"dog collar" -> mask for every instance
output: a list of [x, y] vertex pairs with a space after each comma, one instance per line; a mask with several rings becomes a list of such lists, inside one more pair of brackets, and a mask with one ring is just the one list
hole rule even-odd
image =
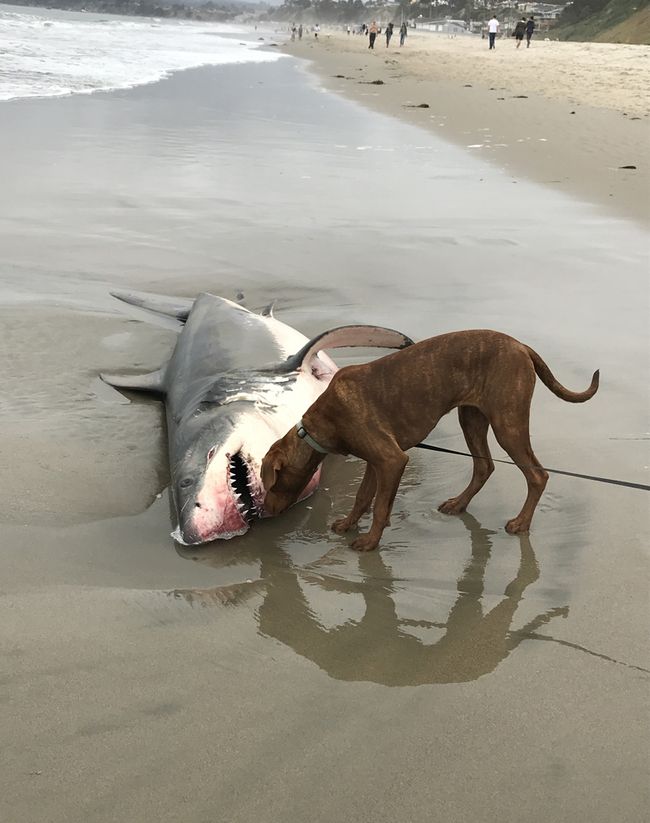
[[313, 449], [323, 454], [329, 454], [329, 450], [323, 447], [313, 438], [309, 434], [306, 430], [301, 420], [296, 427], [298, 437], [302, 439]]

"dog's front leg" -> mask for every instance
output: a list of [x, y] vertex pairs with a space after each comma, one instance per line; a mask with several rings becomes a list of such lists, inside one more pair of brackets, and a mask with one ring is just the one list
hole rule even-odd
[[349, 515], [334, 522], [331, 527], [334, 532], [341, 534], [347, 531], [359, 521], [360, 517], [369, 510], [376, 492], [376, 478], [374, 468], [367, 462], [365, 473], [357, 493], [354, 505]]
[[384, 529], [390, 522], [390, 515], [394, 499], [405, 468], [408, 462], [408, 456], [395, 445], [395, 450], [391, 452], [390, 456], [384, 457], [380, 463], [375, 463], [373, 467], [375, 474], [377, 487], [371, 528], [368, 533], [362, 534], [352, 543], [352, 548], [358, 551], [371, 551], [377, 548]]

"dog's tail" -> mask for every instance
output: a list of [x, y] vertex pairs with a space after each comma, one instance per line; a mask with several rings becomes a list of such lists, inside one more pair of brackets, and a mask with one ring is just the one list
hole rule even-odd
[[589, 400], [597, 391], [599, 384], [599, 370], [594, 372], [591, 383], [588, 389], [582, 392], [574, 392], [567, 389], [555, 378], [550, 369], [541, 357], [530, 347], [525, 346], [531, 358], [536, 373], [540, 379], [550, 391], [563, 400], [568, 402], [579, 403]]

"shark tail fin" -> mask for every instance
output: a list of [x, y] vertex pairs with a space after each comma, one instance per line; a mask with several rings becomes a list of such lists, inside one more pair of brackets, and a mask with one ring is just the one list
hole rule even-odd
[[100, 376], [104, 382], [118, 389], [124, 389], [132, 391], [139, 391], [162, 395], [165, 393], [164, 380], [164, 370], [160, 369], [154, 372], [139, 374], [121, 374], [101, 373]]
[[[317, 376], [319, 372], [318, 366], [313, 361], [319, 352], [326, 349], [352, 347], [401, 349], [413, 344], [413, 340], [402, 333], [395, 330], [379, 326], [369, 325], [351, 325], [336, 328], [322, 333], [311, 339], [295, 354], [287, 359], [282, 365], [281, 371], [294, 371], [300, 368], [307, 369], [315, 369]], [[333, 365], [328, 358], [324, 358], [326, 365], [325, 371], [332, 372], [328, 367]]]
[[118, 300], [154, 313], [173, 318], [181, 322], [186, 321], [194, 303], [194, 299], [174, 297], [136, 292], [111, 291], [110, 294]]

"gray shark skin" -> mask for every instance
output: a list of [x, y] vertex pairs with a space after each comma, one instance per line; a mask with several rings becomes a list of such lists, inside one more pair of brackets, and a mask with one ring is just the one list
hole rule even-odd
[[[182, 545], [197, 545], [243, 534], [263, 512], [264, 492], [260, 477], [261, 462], [272, 443], [288, 431], [328, 385], [337, 368], [323, 349], [350, 346], [403, 348], [414, 342], [400, 332], [376, 326], [343, 326], [310, 339], [273, 317], [270, 309], [258, 315], [222, 297], [204, 293], [193, 300], [116, 292], [112, 295], [125, 302], [184, 323], [169, 362], [155, 372], [142, 375], [101, 374], [103, 380], [116, 388], [149, 392], [165, 400], [171, 485], [178, 526], [171, 536]], [[319, 482], [318, 471], [307, 485], [300, 499], [312, 494]]]

